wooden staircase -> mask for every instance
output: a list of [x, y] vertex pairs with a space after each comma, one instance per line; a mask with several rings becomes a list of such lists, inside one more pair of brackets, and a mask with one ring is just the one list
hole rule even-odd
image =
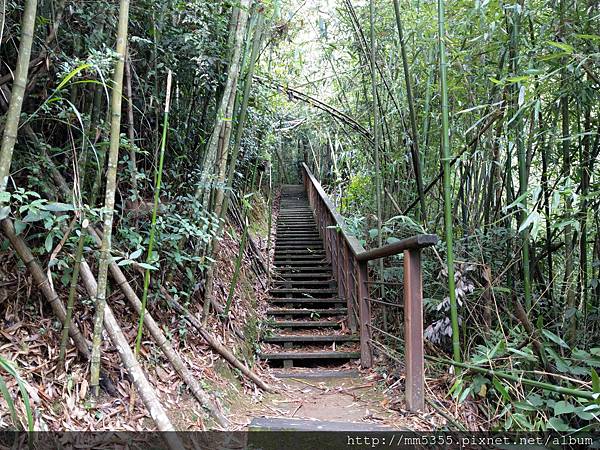
[[283, 364], [284, 368], [336, 361], [343, 362], [359, 358], [358, 336], [344, 333], [346, 328], [341, 325], [347, 321], [346, 299], [339, 297], [336, 282], [333, 277], [331, 265], [327, 260], [325, 251], [303, 185], [287, 185], [282, 188], [280, 208], [276, 234], [274, 266], [267, 313], [269, 320], [269, 331], [262, 341], [262, 351], [258, 356], [274, 365]]

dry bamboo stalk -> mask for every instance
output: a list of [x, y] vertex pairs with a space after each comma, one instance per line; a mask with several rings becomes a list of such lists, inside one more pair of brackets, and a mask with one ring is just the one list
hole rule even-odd
[[235, 368], [239, 370], [259, 387], [268, 392], [275, 392], [275, 389], [266, 383], [247, 367], [243, 364], [225, 347], [216, 340], [189, 311], [176, 301], [171, 296], [165, 288], [161, 286], [161, 291], [164, 296], [171, 307], [184, 316], [184, 317], [191, 325], [195, 327], [205, 341], [216, 351], [222, 356]]
[[127, 34], [128, 30], [129, 0], [120, 0], [116, 52], [118, 58], [114, 68], [112, 94], [110, 107], [111, 117], [111, 127], [107, 169], [106, 174], [106, 186], [104, 206], [102, 215], [103, 221], [103, 240], [100, 250], [100, 259], [98, 271], [98, 287], [95, 305], [94, 326], [92, 341], [92, 354], [90, 372], [90, 389], [93, 396], [97, 396], [99, 387], [100, 348], [107, 289], [108, 267], [112, 259], [111, 252], [112, 241], [111, 243], [115, 200], [115, 195], [117, 187], [117, 169], [119, 157], [121, 112], [124, 65], [126, 54]]
[[[151, 386], [134, 356], [110, 308], [107, 306], [104, 311], [104, 319], [105, 327], [123, 362], [132, 380], [157, 427], [161, 431], [175, 431]], [[11, 219], [6, 219], [1, 222], [2, 230], [11, 243], [16, 252], [26, 265], [33, 277], [37, 286], [48, 300], [58, 318], [64, 323], [66, 319], [66, 310], [60, 299], [51, 287], [45, 274], [23, 239], [16, 235]], [[71, 324], [69, 331], [79, 352], [89, 360], [90, 354], [87, 343], [75, 324]], [[91, 295], [97, 288], [94, 278], [89, 278], [91, 271], [85, 262], [82, 262], [81, 269], [82, 278]], [[170, 449], [177, 450], [183, 448], [181, 442], [175, 433], [166, 433], [165, 438]]]
[[[225, 427], [228, 425], [228, 421], [220, 411], [218, 407], [214, 405], [212, 401], [206, 392], [202, 388], [188, 369], [185, 363], [169, 342], [160, 328], [151, 315], [147, 311], [144, 315], [144, 324], [157, 345], [163, 352], [171, 364], [190, 389], [203, 408], [211, 415], [220, 426]], [[111, 263], [109, 267], [112, 278], [122, 291], [127, 299], [138, 315], [141, 313], [142, 303], [129, 283], [120, 268], [116, 263]], [[102, 241], [93, 227], [89, 227], [88, 231], [98, 244]], [[86, 277], [93, 277], [88, 265], [86, 263], [81, 270], [86, 272]], [[92, 293], [88, 288], [88, 292]]]
[[[13, 223], [8, 217], [0, 222], [2, 230], [21, 259], [24, 263], [31, 274], [37, 287], [48, 301], [54, 313], [60, 321], [64, 324], [66, 320], [66, 310], [64, 305], [50, 284], [43, 270], [38, 262], [35, 258], [27, 245], [21, 237], [16, 235]], [[89, 359], [90, 355], [88, 344], [76, 324], [73, 323], [69, 328], [69, 333], [78, 351], [84, 358]]]
[[[187, 320], [199, 331], [201, 335], [211, 347], [228, 361], [231, 365], [239, 370], [259, 387], [268, 392], [274, 392], [275, 390], [263, 381], [255, 374], [238, 360], [228, 349], [223, 346], [203, 327], [199, 321], [189, 314], [185, 308], [175, 301], [162, 286], [160, 291], [165, 295], [171, 306], [179, 312], [185, 315]], [[62, 195], [69, 195], [69, 190], [66, 182], [50, 158], [47, 158], [51, 173]], [[114, 262], [110, 264], [111, 274], [118, 273], [122, 274], [121, 282], [116, 280], [118, 285], [123, 286], [128, 283], [119, 266]], [[94, 227], [91, 226], [88, 228], [97, 243], [99, 238], [98, 232]]]
[[[142, 400], [156, 424], [159, 431], [173, 431], [175, 430], [159, 400], [155, 393], [153, 388], [147, 379], [139, 363], [136, 359], [109, 305], [106, 305], [104, 312], [104, 325], [113, 344], [116, 348]], [[80, 266], [81, 274], [81, 278], [91, 298], [95, 298], [97, 290], [97, 283], [89, 266], [86, 261], [82, 261]], [[173, 433], [166, 433], [165, 438], [170, 448], [175, 449], [179, 449], [183, 448], [179, 438]]]

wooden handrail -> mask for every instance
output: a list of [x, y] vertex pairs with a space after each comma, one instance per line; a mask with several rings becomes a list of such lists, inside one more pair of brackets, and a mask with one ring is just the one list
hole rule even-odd
[[340, 215], [320, 183], [314, 176], [306, 164], [302, 162], [302, 166], [306, 174], [335, 223], [335, 225], [340, 231], [349, 246], [351, 251], [358, 261], [368, 261], [391, 256], [402, 253], [407, 250], [423, 248], [437, 244], [438, 240], [437, 235], [429, 234], [420, 234], [369, 251], [365, 250], [356, 237], [351, 234], [347, 228], [344, 218]]
[[439, 236], [430, 234], [421, 234], [405, 239], [368, 251], [356, 255], [357, 261], [368, 261], [391, 256], [402, 253], [407, 250], [413, 250], [420, 249], [437, 244]]
[[330, 214], [341, 233], [348, 244], [352, 252], [355, 256], [366, 252], [364, 248], [360, 243], [357, 238], [352, 235], [347, 228], [344, 218], [340, 215], [319, 182], [314, 176], [306, 164], [302, 162], [302, 166], [307, 176], [311, 182], [327, 210]]
[[[438, 236], [430, 234], [420, 234], [372, 250], [366, 251], [355, 236], [350, 233], [343, 218], [338, 212], [319, 182], [314, 176], [306, 164], [302, 163], [303, 179], [309, 202], [312, 208], [320, 234], [323, 239], [327, 258], [331, 263], [333, 275], [337, 282], [340, 297], [347, 299], [348, 325], [353, 332], [359, 331], [360, 335], [361, 365], [366, 368], [372, 367], [373, 355], [371, 332], [371, 306], [369, 295], [368, 261], [404, 253], [404, 276], [404, 329], [406, 369], [406, 398], [408, 409], [414, 411], [424, 409], [424, 359], [423, 336], [423, 306], [421, 256], [422, 248], [434, 245], [438, 242]], [[358, 308], [358, 324], [356, 313]]]

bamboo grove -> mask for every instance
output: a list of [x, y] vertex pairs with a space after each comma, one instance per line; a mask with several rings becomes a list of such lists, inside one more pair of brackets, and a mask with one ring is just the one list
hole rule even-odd
[[[600, 7], [596, 1], [326, 0], [152, 1], [6, 0], [0, 22], [0, 133], [0, 215], [5, 243], [1, 250], [14, 258], [4, 272], [28, 270], [46, 304], [47, 313], [58, 317], [62, 334], [59, 363], [72, 345], [88, 363], [92, 398], [106, 387], [101, 346], [109, 338], [159, 430], [174, 429], [140, 365], [142, 335], [149, 334], [207, 413], [223, 427], [228, 421], [173, 348], [159, 320], [201, 304], [202, 319], [189, 314], [184, 326], [196, 329], [218, 353], [257, 384], [270, 388], [212, 336], [210, 321], [222, 323], [230, 316], [244, 254], [259, 253], [251, 234], [254, 208], [265, 209], [270, 224], [278, 184], [298, 183], [298, 162], [305, 161], [331, 193], [352, 232], [369, 248], [420, 232], [439, 234], [443, 242], [427, 251], [424, 274], [426, 336], [434, 374], [453, 373], [448, 389], [458, 403], [473, 399], [494, 425], [520, 429], [577, 429], [598, 424], [597, 400], [600, 360], [600, 166]], [[240, 253], [220, 304], [216, 261], [232, 222], [240, 226]], [[379, 298], [397, 298], [402, 272], [400, 261], [381, 261], [370, 270], [382, 282]], [[402, 319], [383, 307], [376, 315], [386, 332], [397, 333]], [[135, 315], [116, 318], [109, 298], [120, 290]], [[118, 323], [131, 320], [137, 331], [135, 342], [129, 342]], [[88, 324], [74, 319], [84, 305], [94, 317]], [[257, 257], [252, 270], [266, 276], [266, 264]]]

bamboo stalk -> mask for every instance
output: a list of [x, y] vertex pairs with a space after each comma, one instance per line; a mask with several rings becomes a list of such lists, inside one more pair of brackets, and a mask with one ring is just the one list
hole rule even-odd
[[444, 0], [438, 0], [438, 42], [439, 48], [441, 104], [442, 111], [441, 144], [443, 172], [444, 210], [445, 234], [447, 253], [447, 266], [452, 335], [453, 359], [458, 362], [461, 361], [457, 305], [454, 272], [453, 235], [451, 188], [450, 179], [450, 151], [449, 128], [448, 94], [447, 81], [447, 63], [445, 45], [445, 7]]
[[131, 181], [131, 185], [133, 193], [133, 196], [136, 202], [140, 201], [138, 189], [137, 176], [138, 175], [136, 157], [135, 137], [134, 116], [131, 65], [131, 57], [127, 56], [125, 63], [125, 72], [127, 100], [128, 134], [130, 149], [129, 155], [130, 159]]
[[489, 376], [504, 379], [518, 383], [537, 387], [552, 392], [582, 398], [593, 401], [597, 400], [598, 394], [592, 392], [577, 390], [579, 389], [568, 388], [525, 378], [500, 371], [480, 367], [469, 364], [426, 355], [425, 358], [428, 360], [443, 364], [449, 365], [474, 371], [485, 374]]
[[406, 90], [412, 136], [412, 141], [411, 150], [419, 200], [421, 207], [420, 215], [422, 223], [426, 223], [427, 219], [425, 199], [423, 185], [422, 166], [419, 145], [419, 139], [412, 87], [409, 70], [405, 39], [404, 39], [400, 8], [398, 0], [393, 0], [396, 21], [399, 37]]
[[77, 292], [77, 288], [85, 238], [85, 231], [88, 225], [88, 220], [84, 219], [82, 223], [76, 251], [74, 258], [74, 262], [72, 275], [71, 275], [69, 296], [67, 303], [66, 316], [62, 333], [58, 361], [58, 367], [64, 370], [64, 361], [69, 333], [72, 317], [75, 298]]
[[[21, 112], [26, 88], [30, 57], [36, 18], [37, 0], [26, 0], [22, 19], [21, 30], [21, 36], [13, 85], [11, 93], [9, 108], [6, 117], [6, 121], [0, 149], [0, 193], [5, 191], [7, 186], [14, 147], [16, 142]], [[0, 201], [0, 206], [4, 203]]]
[[217, 341], [191, 313], [174, 299], [162, 285], [160, 288], [162, 293], [165, 297], [169, 305], [185, 318], [199, 333], [208, 344], [212, 348], [227, 360], [231, 365], [256, 384], [260, 388], [268, 392], [276, 392], [273, 388], [262, 380], [248, 368], [243, 364], [225, 347]]
[[[154, 191], [154, 201], [146, 262], [149, 265], [153, 260], [153, 249], [155, 238], [158, 207], [159, 202], [164, 160], [164, 156], [167, 140], [168, 124], [170, 104], [172, 73], [169, 69], [167, 79], [166, 96], [164, 118], [159, 161], [156, 177], [156, 183]], [[138, 355], [140, 350], [145, 311], [146, 311], [148, 291], [150, 280], [150, 271], [147, 267], [144, 274], [144, 280], [142, 300], [142, 304], [138, 324], [138, 329], [135, 348], [135, 354]]]
[[[523, 138], [523, 123], [522, 112], [519, 112], [518, 98], [520, 95], [521, 83], [515, 83], [513, 90], [513, 114], [518, 114], [513, 121], [514, 125], [517, 150], [519, 178], [519, 195], [522, 199], [523, 206], [520, 212], [519, 224], [521, 228], [528, 217], [527, 206], [527, 196], [526, 196], [528, 181], [528, 174], [526, 150]], [[529, 226], [520, 231], [521, 241], [522, 266], [525, 307], [529, 311], [532, 305], [529, 246]], [[518, 67], [519, 55], [518, 48], [520, 40], [520, 29], [521, 11], [514, 9], [513, 14], [511, 40], [512, 54], [512, 77], [518, 77]]]
[[[131, 382], [136, 388], [140, 396], [150, 415], [156, 424], [159, 431], [175, 431], [152, 386], [147, 379], [139, 363], [131, 349], [110, 307], [107, 304], [104, 309], [104, 323], [109, 336], [131, 378]], [[91, 297], [95, 297], [97, 293], [98, 285], [94, 278], [90, 268], [86, 261], [82, 261], [81, 266], [81, 277], [87, 290]], [[164, 436], [170, 448], [174, 450], [179, 450], [183, 447], [181, 441], [176, 433], [165, 433]]]
[[107, 290], [108, 268], [111, 262], [111, 243], [115, 198], [120, 139], [121, 112], [124, 68], [126, 53], [129, 6], [129, 0], [120, 0], [119, 17], [116, 52], [118, 56], [113, 78], [113, 86], [111, 102], [111, 130], [105, 199], [103, 215], [103, 237], [100, 252], [100, 263], [98, 273], [98, 285], [96, 301], [96, 310], [94, 318], [94, 328], [92, 344], [92, 357], [90, 370], [91, 374], [90, 386], [92, 396], [98, 396], [99, 389], [100, 350]]

